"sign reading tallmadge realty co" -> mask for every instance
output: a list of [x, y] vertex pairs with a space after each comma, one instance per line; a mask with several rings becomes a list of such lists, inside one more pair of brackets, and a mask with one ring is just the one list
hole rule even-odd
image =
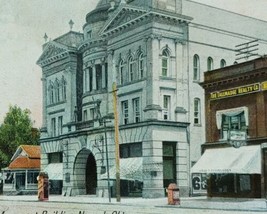
[[267, 90], [267, 82], [262, 82], [264, 83], [256, 83], [248, 85], [238, 87], [224, 90], [214, 92], [210, 94], [210, 99], [213, 100], [227, 98], [237, 96], [244, 95], [257, 92], [264, 90]]

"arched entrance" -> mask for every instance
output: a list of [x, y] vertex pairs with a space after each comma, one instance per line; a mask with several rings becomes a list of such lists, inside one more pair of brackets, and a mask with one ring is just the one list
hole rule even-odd
[[90, 150], [86, 149], [83, 149], [77, 154], [76, 159], [74, 165], [74, 183], [75, 195], [94, 194], [96, 194], [97, 180], [97, 168], [96, 161], [93, 154]]
[[97, 173], [96, 162], [94, 157], [91, 152], [87, 158], [86, 171], [86, 194], [96, 194], [97, 180]]

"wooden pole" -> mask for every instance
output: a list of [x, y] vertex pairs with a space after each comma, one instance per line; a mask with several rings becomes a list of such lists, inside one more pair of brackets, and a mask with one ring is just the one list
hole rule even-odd
[[113, 83], [112, 87], [113, 89], [112, 94], [113, 92], [113, 101], [114, 115], [114, 119], [115, 137], [115, 151], [116, 169], [116, 194], [117, 202], [120, 202], [121, 200], [120, 187], [120, 168], [119, 143], [119, 130], [118, 119], [117, 102], [117, 88], [116, 83]]

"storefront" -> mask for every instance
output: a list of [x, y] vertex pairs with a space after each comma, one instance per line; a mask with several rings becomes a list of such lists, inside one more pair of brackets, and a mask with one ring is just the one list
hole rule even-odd
[[205, 91], [206, 133], [207, 142], [202, 145], [202, 156], [198, 161], [191, 169], [192, 175], [198, 174], [206, 176], [207, 192], [209, 197], [240, 197], [255, 198], [266, 197], [267, 183], [267, 121], [267, 86], [267, 63], [265, 57], [258, 59], [212, 71], [206, 72], [204, 80], [201, 84]]

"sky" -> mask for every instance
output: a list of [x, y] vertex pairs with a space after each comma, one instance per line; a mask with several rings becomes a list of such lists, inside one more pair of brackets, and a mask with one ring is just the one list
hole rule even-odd
[[[39, 57], [42, 53], [42, 46], [44, 43], [44, 34], [46, 33], [49, 39], [54, 39], [70, 30], [68, 22], [72, 19], [74, 23], [73, 30], [75, 31], [82, 32], [82, 27], [85, 22], [85, 15], [96, 7], [98, 0], [0, 0], [0, 123], [2, 122], [7, 112], [10, 105], [16, 105], [24, 109], [28, 108], [31, 112], [31, 117], [35, 127], [40, 128], [42, 123], [42, 85], [41, 78], [42, 74], [41, 69], [36, 63]], [[267, 0], [195, 0], [195, 1], [221, 8], [260, 19], [267, 20], [267, 15], [266, 11], [267, 5]]]

